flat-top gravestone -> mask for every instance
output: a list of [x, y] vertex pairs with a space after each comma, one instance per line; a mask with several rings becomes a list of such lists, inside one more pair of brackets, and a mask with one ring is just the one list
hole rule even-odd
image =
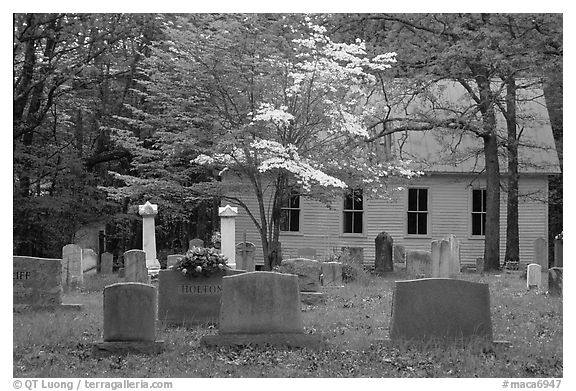
[[113, 272], [113, 254], [109, 253], [110, 252], [105, 252], [101, 254], [101, 258], [100, 269], [101, 274], [112, 274]]
[[527, 266], [527, 289], [535, 288], [540, 289], [542, 286], [542, 267], [538, 264], [532, 263]]
[[393, 272], [393, 239], [391, 235], [386, 232], [380, 232], [375, 239], [375, 273]]
[[244, 242], [236, 244], [236, 264], [238, 269], [242, 270], [251, 271], [255, 271], [255, 255], [256, 247], [253, 243], [249, 242]]
[[343, 287], [342, 278], [342, 264], [338, 262], [321, 262], [322, 277], [322, 285], [325, 287]]
[[298, 276], [299, 286], [301, 292], [315, 292], [319, 291], [320, 285], [321, 264], [319, 261], [301, 258], [294, 258], [292, 259], [283, 260], [279, 269], [280, 272], [285, 273], [294, 274]]
[[436, 240], [431, 242], [431, 278], [449, 278], [451, 273], [450, 243], [446, 240], [442, 239], [443, 240]]
[[104, 322], [102, 343], [98, 343], [93, 346], [93, 354], [98, 355], [106, 354], [147, 353], [158, 353], [163, 350], [163, 341], [156, 341], [156, 333], [155, 326], [157, 310], [157, 292], [154, 286], [141, 283], [129, 282], [131, 283], [121, 283], [105, 286], [103, 294], [103, 316]]
[[553, 267], [548, 270], [548, 278], [549, 284], [548, 291], [551, 296], [563, 296], [563, 268], [559, 267]]
[[194, 238], [194, 239], [189, 240], [189, 249], [191, 249], [194, 247], [199, 247], [203, 248], [204, 246], [204, 242], [202, 239], [198, 238]]
[[453, 278], [458, 277], [461, 273], [460, 245], [458, 240], [455, 235], [451, 234], [444, 238], [448, 243], [448, 253], [447, 258], [448, 256], [449, 270], [449, 277]]
[[20, 256], [13, 256], [13, 305], [15, 309], [27, 308], [36, 309], [72, 309], [76, 310], [82, 307], [78, 305], [62, 305], [62, 280], [61, 276], [62, 268], [60, 259], [54, 259]]
[[95, 274], [97, 271], [98, 257], [96, 253], [93, 249], [89, 248], [83, 248], [82, 251], [82, 265], [84, 274]]
[[298, 347], [319, 348], [322, 343], [321, 337], [304, 333], [303, 323], [301, 314], [298, 281], [297, 276], [271, 272], [251, 272], [223, 278], [222, 303], [220, 314], [219, 335], [206, 336], [201, 339], [201, 343], [208, 346], [259, 345], [263, 344]]
[[62, 259], [61, 268], [62, 286], [65, 291], [83, 286], [83, 277], [82, 254], [82, 248], [75, 244], [67, 244], [62, 249]]
[[430, 277], [432, 272], [431, 266], [431, 253], [427, 251], [417, 250], [407, 251], [406, 260], [406, 269], [407, 273], [415, 276], [422, 277]]
[[168, 255], [167, 258], [167, 263], [166, 268], [168, 269], [176, 265], [178, 261], [185, 257], [183, 256], [185, 255]]
[[133, 282], [148, 283], [148, 271], [146, 265], [146, 253], [141, 250], [129, 250], [124, 253], [124, 277], [126, 282]]
[[305, 247], [303, 248], [298, 248], [297, 253], [297, 257], [300, 258], [304, 258], [309, 259], [316, 260], [317, 256], [317, 251], [315, 248]]
[[406, 261], [406, 250], [404, 246], [398, 244], [393, 246], [393, 253], [394, 263], [400, 263], [404, 264]]
[[478, 338], [483, 341], [491, 343], [493, 339], [490, 306], [489, 285], [485, 284], [453, 279], [429, 279], [401, 281], [396, 282], [393, 294], [392, 315], [390, 329], [390, 337], [392, 341], [412, 341], [423, 342], [438, 341], [449, 342], [468, 341]]
[[227, 269], [225, 273], [217, 274], [207, 277], [190, 277], [177, 270], [163, 270], [159, 271], [158, 288], [158, 320], [168, 325], [180, 325], [187, 326], [211, 323], [218, 323], [220, 312], [220, 301], [222, 293], [222, 276], [244, 273], [245, 271], [233, 269]]

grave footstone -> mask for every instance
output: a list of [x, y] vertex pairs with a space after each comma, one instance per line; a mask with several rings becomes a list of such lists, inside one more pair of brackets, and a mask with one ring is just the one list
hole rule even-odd
[[97, 272], [98, 257], [96, 253], [93, 249], [89, 248], [83, 248], [82, 251], [82, 265], [84, 274], [96, 274]]
[[203, 248], [204, 246], [204, 242], [202, 239], [198, 238], [194, 238], [194, 239], [189, 240], [189, 249], [191, 249], [194, 247], [199, 247]]
[[269, 345], [276, 346], [301, 347], [316, 349], [322, 346], [321, 336], [304, 333], [303, 324], [300, 307], [298, 279], [295, 275], [291, 275], [272, 272], [251, 272], [243, 274], [224, 277], [222, 284], [222, 305], [220, 315], [219, 334], [202, 337], [201, 344], [207, 346]]
[[399, 263], [404, 264], [406, 261], [406, 251], [404, 246], [400, 245], [394, 245], [393, 247], [393, 251], [394, 263]]
[[393, 294], [392, 313], [390, 329], [390, 337], [393, 342], [406, 341], [431, 342], [433, 341], [446, 342], [470, 341], [477, 339], [491, 343], [493, 339], [490, 306], [489, 284], [478, 283], [453, 279], [429, 279], [402, 281], [396, 281]]
[[62, 305], [62, 268], [60, 259], [53, 259], [22, 256], [13, 256], [13, 308], [17, 310], [30, 308], [34, 310], [43, 309], [51, 310], [54, 309], [67, 309], [78, 310], [82, 306], [74, 304]]
[[100, 267], [101, 274], [112, 274], [113, 272], [113, 254], [112, 254], [108, 252], [105, 252], [101, 254], [101, 269]]
[[156, 331], [155, 326], [157, 311], [157, 294], [155, 286], [134, 282], [109, 285], [104, 288], [103, 297], [103, 317], [104, 321], [103, 332], [103, 342], [93, 345], [93, 355], [140, 353], [160, 353], [164, 348], [164, 341], [156, 341]]
[[549, 284], [548, 291], [551, 296], [557, 296], [562, 297], [563, 293], [563, 267], [553, 267], [548, 270], [548, 278]]
[[188, 326], [212, 323], [219, 323], [220, 301], [222, 293], [222, 276], [244, 273], [245, 271], [233, 269], [227, 269], [225, 273], [204, 277], [193, 277], [187, 276], [177, 270], [163, 270], [159, 271], [158, 288], [158, 320], [169, 326]]
[[527, 266], [527, 289], [535, 288], [540, 289], [542, 286], [542, 270], [541, 265], [533, 263]]
[[419, 277], [430, 277], [432, 272], [431, 267], [431, 253], [427, 251], [417, 250], [411, 250], [406, 252], [406, 270], [408, 274]]
[[124, 277], [126, 282], [133, 282], [148, 283], [148, 272], [146, 266], [146, 253], [141, 250], [130, 250], [124, 253]]
[[380, 232], [375, 239], [375, 272], [378, 273], [393, 272], [393, 257], [392, 253], [393, 247], [393, 239], [391, 235], [386, 232]]
[[82, 254], [82, 248], [75, 244], [67, 244], [62, 249], [62, 261], [61, 265], [62, 269], [61, 273], [63, 289], [66, 291], [83, 286], [83, 277]]
[[243, 242], [236, 245], [236, 264], [238, 269], [248, 271], [255, 271], [255, 255], [256, 247], [253, 243], [249, 242]]

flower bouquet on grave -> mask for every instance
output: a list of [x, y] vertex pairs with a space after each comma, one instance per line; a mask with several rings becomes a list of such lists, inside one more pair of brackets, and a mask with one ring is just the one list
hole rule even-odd
[[191, 277], [198, 277], [202, 276], [207, 277], [217, 274], [224, 274], [229, 267], [227, 264], [227, 257], [220, 253], [214, 248], [193, 247], [189, 250], [188, 250], [184, 257], [178, 261], [174, 267], [174, 269], [180, 271], [185, 275]]

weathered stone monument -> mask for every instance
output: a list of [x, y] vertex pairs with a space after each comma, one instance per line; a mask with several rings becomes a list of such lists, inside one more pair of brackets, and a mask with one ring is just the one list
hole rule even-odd
[[447, 342], [464, 342], [476, 339], [491, 343], [493, 339], [490, 306], [489, 285], [485, 284], [453, 279], [431, 279], [426, 279], [403, 281], [396, 281], [393, 294], [392, 313], [390, 329], [390, 337], [393, 342], [405, 341], [428, 342], [436, 341]]
[[149, 283], [148, 274], [146, 264], [146, 253], [141, 250], [129, 250], [124, 253], [124, 277], [126, 282], [130, 282]]
[[448, 253], [449, 273], [449, 277], [453, 278], [457, 278], [461, 273], [460, 243], [454, 234], [449, 234], [444, 240], [448, 240]]
[[548, 293], [552, 296], [558, 296], [562, 297], [563, 293], [563, 267], [553, 267], [548, 270], [548, 280], [549, 284], [548, 289]]
[[301, 347], [316, 349], [322, 347], [322, 340], [320, 336], [304, 333], [303, 323], [301, 315], [298, 282], [298, 278], [292, 275], [270, 272], [250, 272], [245, 274], [223, 277], [222, 304], [220, 313], [219, 334], [202, 337], [201, 344], [208, 346], [263, 345]]
[[527, 266], [527, 289], [535, 288], [540, 289], [542, 286], [542, 270], [541, 265], [533, 263]]
[[82, 255], [82, 251], [81, 247], [75, 244], [68, 244], [63, 247], [62, 252], [61, 270], [62, 284], [64, 290], [74, 289], [83, 286], [83, 276]]
[[449, 278], [451, 274], [451, 269], [450, 244], [447, 240], [444, 239], [440, 240], [436, 240], [431, 242], [431, 278]]
[[54, 309], [69, 309], [78, 310], [82, 306], [74, 304], [62, 305], [62, 267], [60, 259], [53, 259], [22, 256], [13, 256], [13, 308], [17, 310], [30, 308], [34, 310], [41, 309], [53, 310]]
[[316, 304], [325, 301], [325, 295], [320, 291], [320, 276], [322, 272], [321, 262], [314, 260], [299, 258], [294, 258], [292, 259], [283, 260], [278, 270], [281, 273], [293, 274], [298, 276], [298, 281], [300, 293], [300, 297], [303, 303], [308, 304]]
[[164, 341], [156, 341], [156, 331], [155, 327], [157, 310], [157, 292], [155, 287], [151, 285], [131, 282], [132, 283], [121, 283], [105, 286], [103, 294], [103, 342], [93, 344], [93, 354], [97, 356], [111, 354], [146, 353], [144, 354], [159, 353], [164, 350]]
[[243, 242], [236, 245], [236, 264], [238, 269], [249, 271], [255, 271], [255, 255], [256, 247], [253, 243], [249, 242]]
[[309, 259], [316, 260], [317, 256], [317, 251], [315, 248], [305, 247], [303, 248], [298, 248], [297, 251], [297, 257], [300, 258], [304, 258]]
[[393, 237], [386, 232], [380, 232], [375, 239], [375, 267], [374, 271], [377, 273], [393, 272]]
[[406, 251], [404, 246], [398, 244], [393, 246], [393, 253], [394, 263], [405, 264], [406, 260]]
[[545, 238], [537, 238], [533, 244], [533, 263], [540, 265], [543, 272], [547, 272], [548, 268], [548, 250]]
[[338, 262], [321, 262], [322, 280], [322, 287], [343, 287], [342, 274], [342, 264]]
[[98, 256], [94, 250], [90, 248], [83, 248], [82, 251], [82, 265], [84, 274], [96, 274], [97, 272], [98, 260]]
[[235, 253], [236, 255], [235, 240], [235, 219], [238, 214], [238, 208], [227, 205], [224, 207], [219, 207], [219, 215], [221, 219], [221, 253], [228, 258], [228, 265], [232, 268], [236, 268]]
[[189, 277], [177, 270], [160, 270], [158, 281], [158, 320], [167, 325], [180, 326], [187, 326], [219, 322], [220, 302], [222, 291], [222, 278], [226, 275], [232, 275], [246, 272], [234, 269], [228, 269], [224, 272], [207, 277]]
[[113, 272], [113, 254], [109, 253], [110, 252], [105, 252], [101, 254], [100, 270], [101, 274], [112, 274]]
[[427, 251], [417, 250], [409, 250], [406, 254], [406, 269], [407, 273], [419, 277], [430, 277], [432, 272], [431, 267], [431, 253]]
[[189, 249], [192, 249], [192, 247], [199, 247], [203, 248], [204, 246], [204, 242], [202, 239], [198, 238], [194, 238], [189, 241]]
[[145, 265], [149, 272], [155, 272], [160, 269], [160, 264], [157, 258], [156, 249], [155, 226], [155, 217], [158, 213], [158, 206], [147, 201], [144, 205], [139, 205], [139, 213], [142, 217], [143, 225], [142, 235], [143, 241], [143, 250], [145, 253], [146, 261]]

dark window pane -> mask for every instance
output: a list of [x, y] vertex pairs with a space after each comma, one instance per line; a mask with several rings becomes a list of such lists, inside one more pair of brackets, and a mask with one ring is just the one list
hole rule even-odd
[[486, 214], [484, 212], [482, 215], [482, 221], [481, 234], [484, 235], [485, 235], [486, 218]]
[[418, 194], [418, 210], [421, 211], [426, 211], [428, 210], [427, 205], [427, 189], [419, 189]]
[[418, 234], [426, 234], [427, 232], [427, 214], [425, 213], [419, 213], [417, 214], [418, 218]]
[[354, 201], [353, 206], [354, 210], [361, 210], [363, 209], [362, 190], [360, 189], [358, 189], [354, 191]]
[[344, 212], [343, 225], [343, 232], [346, 233], [352, 233], [352, 224], [353, 216], [352, 218], [353, 212]]
[[486, 200], [487, 194], [486, 190], [482, 190], [482, 211], [485, 212], [486, 210]]
[[472, 235], [481, 235], [483, 234], [482, 229], [482, 224], [483, 216], [485, 215], [478, 213], [473, 213], [472, 216]]
[[345, 194], [344, 199], [344, 209], [347, 210], [351, 210], [353, 202], [352, 201], [352, 195], [353, 197], [352, 191], [348, 190]]
[[482, 191], [480, 190], [473, 190], [472, 199], [472, 211], [474, 212], [478, 212], [482, 211]]
[[293, 208], [299, 208], [299, 203], [300, 199], [299, 195], [294, 195], [290, 197], [290, 207]]
[[418, 210], [417, 207], [417, 198], [418, 192], [417, 194], [417, 189], [409, 189], [408, 192], [408, 210], [410, 211], [414, 211]]
[[361, 212], [357, 212], [353, 213], [354, 221], [353, 233], [362, 233], [363, 231], [363, 213]]
[[416, 234], [417, 232], [417, 215], [416, 213], [408, 212], [408, 234]]
[[299, 231], [299, 211], [297, 210], [292, 210], [290, 214], [290, 231]]

